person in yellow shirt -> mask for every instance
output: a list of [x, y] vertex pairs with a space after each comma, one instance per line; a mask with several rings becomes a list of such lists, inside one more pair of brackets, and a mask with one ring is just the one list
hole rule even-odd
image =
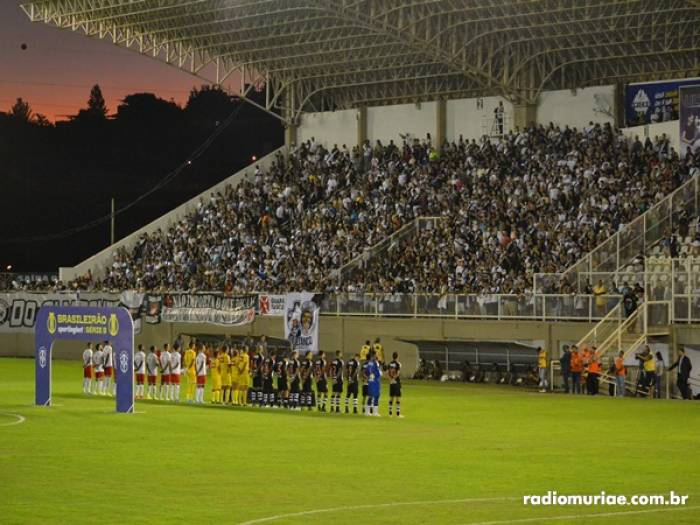
[[222, 354], [220, 349], [217, 354], [212, 356], [210, 369], [211, 371], [212, 391], [211, 403], [219, 403], [221, 399], [221, 390], [222, 386], [221, 377], [219, 366], [219, 356]]
[[195, 345], [195, 341], [190, 341], [188, 348], [184, 353], [183, 362], [185, 370], [187, 385], [186, 398], [188, 403], [193, 403], [196, 385], [196, 369], [195, 362], [196, 358]]
[[646, 345], [644, 351], [639, 355], [639, 359], [643, 362], [644, 376], [644, 385], [648, 391], [648, 398], [654, 398], [654, 388], [656, 380], [655, 373], [656, 365], [653, 353], [648, 345]]
[[365, 361], [368, 359], [369, 353], [371, 349], [370, 341], [368, 339], [363, 346], [361, 348], [360, 353], [360, 357], [361, 361]]
[[604, 316], [606, 312], [607, 299], [606, 294], [607, 294], [607, 290], [602, 280], [599, 280], [592, 290], [595, 297], [596, 312], [598, 316]]
[[538, 355], [538, 363], [539, 385], [540, 389], [539, 391], [543, 393], [547, 391], [547, 387], [548, 383], [547, 378], [547, 368], [548, 362], [546, 350], [541, 347], [537, 347]]
[[230, 401], [231, 386], [232, 382], [230, 367], [231, 361], [228, 351], [228, 347], [223, 344], [219, 357], [219, 372], [221, 376], [222, 396], [220, 399], [220, 403], [228, 404]]
[[234, 347], [232, 352], [232, 356], [230, 364], [231, 381], [232, 403], [234, 406], [239, 405], [239, 390], [238, 390], [240, 381], [239, 366], [239, 350]]
[[240, 406], [247, 406], [247, 395], [248, 389], [251, 383], [250, 366], [250, 359], [245, 347], [242, 347], [239, 353], [238, 367], [239, 367], [238, 399]]
[[377, 360], [383, 368], [385, 364], [384, 351], [383, 346], [378, 336], [375, 340], [373, 347]]

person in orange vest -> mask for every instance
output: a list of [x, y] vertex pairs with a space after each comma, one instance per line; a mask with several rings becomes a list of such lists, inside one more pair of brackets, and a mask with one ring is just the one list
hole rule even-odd
[[598, 395], [598, 382], [602, 369], [599, 357], [597, 354], [595, 346], [593, 347], [588, 365], [587, 386], [587, 395]]
[[547, 355], [546, 351], [541, 347], [537, 347], [538, 355], [538, 366], [539, 384], [540, 392], [543, 393], [547, 391], [548, 382], [547, 379]]
[[582, 380], [582, 389], [588, 393], [588, 370], [592, 355], [591, 351], [589, 347], [584, 345], [582, 349], [581, 355], [583, 363]]
[[576, 345], [573, 345], [571, 349], [570, 369], [572, 380], [572, 394], [581, 394], [581, 376], [584, 369], [583, 359]]
[[614, 366], [615, 368], [616, 396], [619, 397], [624, 397], [625, 393], [625, 382], [626, 370], [624, 364], [624, 352], [620, 351], [618, 356], [615, 360]]

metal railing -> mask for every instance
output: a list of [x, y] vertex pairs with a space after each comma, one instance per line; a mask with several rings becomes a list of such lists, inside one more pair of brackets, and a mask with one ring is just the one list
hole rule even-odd
[[590, 295], [556, 295], [466, 294], [383, 294], [343, 293], [324, 296], [321, 305], [321, 314], [326, 315], [347, 316], [396, 317], [433, 317], [463, 319], [490, 319], [501, 320], [516, 319], [576, 321], [594, 322], [601, 319], [620, 303], [621, 295], [598, 296]]
[[700, 192], [700, 176], [696, 175], [644, 213], [625, 226], [586, 255], [580, 260], [562, 273], [539, 273], [534, 275], [534, 293], [546, 293], [557, 286], [561, 282], [566, 281], [571, 284], [579, 284], [578, 274], [583, 273], [617, 272], [620, 268], [629, 264], [639, 254], [647, 255], [647, 250], [672, 233], [677, 222], [676, 214], [684, 209], [691, 217], [698, 215]]

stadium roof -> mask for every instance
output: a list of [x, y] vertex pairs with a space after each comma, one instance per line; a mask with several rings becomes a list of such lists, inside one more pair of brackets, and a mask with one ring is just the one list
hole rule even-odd
[[298, 112], [427, 100], [500, 94], [517, 103], [534, 103], [541, 90], [698, 75], [700, 67], [700, 1], [680, 0], [77, 0], [40, 0], [21, 2], [31, 20], [109, 40], [220, 84], [237, 71], [245, 84], [267, 83], [267, 110], [287, 106], [286, 118], [298, 116]]

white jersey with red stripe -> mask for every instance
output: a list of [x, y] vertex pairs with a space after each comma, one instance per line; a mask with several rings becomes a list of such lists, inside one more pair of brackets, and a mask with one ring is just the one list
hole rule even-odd
[[160, 357], [160, 366], [162, 375], [169, 375], [170, 371], [170, 351], [162, 351]]
[[146, 358], [147, 375], [152, 376], [156, 376], [159, 364], [158, 361], [158, 356], [154, 352], [150, 352]]
[[137, 374], [146, 374], [146, 354], [142, 351], [137, 351], [134, 357], [134, 372]]
[[83, 353], [83, 367], [86, 368], [92, 365], [93, 351], [92, 349], [88, 348], [86, 348]]
[[179, 352], [173, 350], [170, 357], [170, 374], [181, 375], [181, 356]]
[[104, 366], [104, 355], [103, 351], [98, 349], [98, 350], [94, 351], [92, 359], [93, 365], [96, 372], [103, 372]]
[[199, 353], [196, 357], [195, 362], [195, 367], [197, 376], [207, 376], [207, 358], [203, 353]]
[[110, 345], [106, 345], [103, 349], [104, 358], [104, 366], [107, 368], [112, 368], [113, 366], [113, 349]]

